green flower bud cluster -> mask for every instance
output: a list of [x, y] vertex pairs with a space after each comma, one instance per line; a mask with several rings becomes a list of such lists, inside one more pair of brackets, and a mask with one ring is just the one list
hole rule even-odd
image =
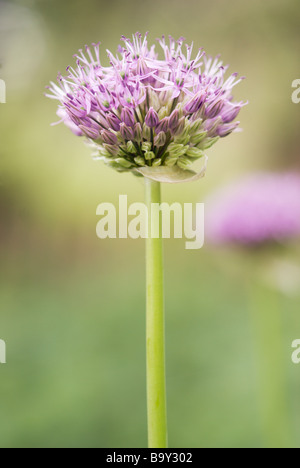
[[124, 122], [120, 123], [120, 129], [105, 131], [97, 141], [90, 141], [96, 150], [95, 157], [102, 160], [108, 165], [121, 172], [132, 171], [136, 168], [148, 166], [153, 167], [165, 166], [172, 167], [177, 166], [186, 171], [198, 159], [204, 157], [204, 150], [212, 146], [220, 137], [211, 137], [211, 130], [206, 130], [205, 120], [201, 117], [190, 119], [184, 112], [184, 102], [178, 102], [173, 110], [171, 103], [164, 105], [160, 102], [156, 94], [152, 92], [150, 99], [151, 106], [148, 112], [141, 107], [134, 114], [129, 108]]

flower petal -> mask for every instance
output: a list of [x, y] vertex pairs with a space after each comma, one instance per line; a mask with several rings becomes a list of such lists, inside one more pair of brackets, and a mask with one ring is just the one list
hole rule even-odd
[[153, 167], [147, 166], [134, 169], [134, 172], [137, 172], [145, 177], [158, 182], [167, 183], [180, 183], [196, 181], [204, 177], [206, 173], [207, 166], [207, 162], [208, 158], [205, 156], [205, 161], [203, 166], [201, 170], [197, 173], [193, 171], [180, 169], [178, 166], [171, 167], [165, 166]]

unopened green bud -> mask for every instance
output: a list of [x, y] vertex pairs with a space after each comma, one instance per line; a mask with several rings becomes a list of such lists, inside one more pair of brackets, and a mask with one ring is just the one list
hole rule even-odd
[[151, 136], [151, 130], [145, 123], [143, 126], [143, 136], [146, 140], [150, 140]]
[[108, 144], [103, 144], [104, 147], [107, 151], [109, 153], [113, 156], [117, 156], [119, 152], [119, 147], [117, 146], [112, 145]]
[[170, 155], [166, 157], [165, 161], [165, 165], [169, 167], [171, 167], [175, 166], [178, 160], [178, 158], [173, 156], [170, 156]]
[[184, 145], [184, 146], [188, 144], [190, 141], [190, 137], [188, 134], [187, 136], [181, 135], [183, 136], [179, 136], [175, 138], [174, 142], [180, 144]]
[[108, 167], [118, 170], [121, 166], [118, 164], [113, 160], [111, 161], [112, 160], [109, 160], [105, 161], [105, 163]]
[[99, 156], [101, 157], [105, 157], [109, 158], [113, 155], [107, 151], [108, 150], [103, 147], [104, 146], [99, 146], [98, 151]]
[[200, 133], [199, 133], [192, 136], [191, 139], [191, 143], [197, 146], [203, 141], [207, 134], [207, 132], [205, 131]]
[[190, 165], [191, 165], [191, 161], [187, 158], [186, 157], [183, 157], [179, 158], [177, 162], [177, 166], [178, 166], [183, 169], [189, 169]]
[[184, 132], [186, 124], [186, 120], [185, 117], [181, 117], [179, 120], [177, 125], [176, 128], [172, 129], [171, 128], [171, 132], [174, 136], [178, 135], [180, 135]]
[[191, 147], [187, 150], [186, 155], [187, 156], [192, 158], [196, 158], [196, 159], [200, 158], [204, 156], [204, 154], [202, 150], [196, 147]]
[[117, 132], [116, 135], [119, 142], [119, 143], [123, 143], [124, 141], [124, 140], [121, 134], [119, 133], [121, 132]]
[[187, 122], [187, 118], [186, 120], [185, 127], [183, 131], [179, 136], [183, 138], [186, 138], [188, 136], [190, 140], [190, 125], [188, 121]]
[[155, 138], [154, 140], [154, 144], [156, 147], [160, 147], [165, 145], [166, 141], [166, 134], [164, 132], [160, 132]]
[[188, 148], [189, 147], [185, 146], [182, 144], [171, 143], [168, 147], [168, 153], [173, 157], [179, 157], [185, 154], [185, 153]]
[[127, 168], [128, 168], [132, 167], [132, 163], [131, 162], [126, 160], [122, 158], [116, 158], [114, 161], [122, 167]]
[[138, 156], [134, 158], [134, 160], [137, 165], [142, 167], [146, 165], [145, 160], [143, 157], [139, 156]]
[[143, 142], [142, 145], [142, 149], [144, 152], [151, 151], [152, 148], [152, 144], [149, 142]]
[[211, 138], [213, 138], [215, 134], [216, 136], [216, 131], [220, 124], [222, 124], [222, 119], [221, 117], [217, 117], [214, 121], [212, 126], [210, 126], [207, 130], [207, 135]]
[[190, 133], [193, 134], [198, 132], [203, 122], [203, 120], [202, 119], [198, 119], [196, 120], [191, 124], [190, 129]]
[[177, 104], [176, 109], [178, 110], [179, 114], [180, 119], [182, 116], [183, 118], [184, 113], [183, 112], [183, 105], [184, 104], [181, 103]]
[[126, 146], [127, 150], [127, 152], [135, 154], [137, 153], [137, 150], [135, 146], [132, 141], [128, 141]]
[[152, 151], [149, 151], [145, 152], [145, 159], [147, 160], [151, 160], [155, 158], [155, 153]]
[[152, 167], [156, 167], [160, 166], [162, 161], [160, 160], [162, 159], [157, 159], [153, 161], [152, 166]]
[[142, 141], [142, 128], [140, 123], [136, 123], [134, 127], [134, 140], [139, 143]]
[[161, 120], [168, 115], [168, 111], [166, 107], [164, 106], [165, 107], [161, 107], [161, 108], [158, 112], [159, 119]]
[[149, 96], [149, 100], [151, 108], [152, 107], [157, 111], [161, 106], [159, 98], [156, 92], [152, 90], [148, 90]]
[[218, 136], [217, 136], [213, 138], [207, 138], [203, 143], [201, 147], [201, 148], [205, 150], [205, 149], [209, 149], [210, 148], [218, 141], [220, 137]]

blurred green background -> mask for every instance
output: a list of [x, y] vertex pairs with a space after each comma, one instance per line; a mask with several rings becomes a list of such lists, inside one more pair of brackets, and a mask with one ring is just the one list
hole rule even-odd
[[[207, 178], [199, 183], [164, 187], [164, 200], [169, 201], [192, 202], [201, 201], [219, 186], [253, 170], [299, 169], [299, 107], [291, 102], [292, 80], [299, 78], [300, 29], [300, 0], [254, 0], [250, 2], [214, 0], [161, 1], [113, 0], [40, 0], [6, 1], [0, 0], [0, 77], [7, 83], [7, 104], [0, 106], [0, 249], [1, 261], [0, 306], [0, 336], [7, 344], [7, 364], [0, 366], [0, 447], [146, 447], [145, 324], [144, 242], [129, 240], [100, 240], [96, 238], [96, 206], [103, 201], [117, 202], [119, 194], [128, 194], [129, 202], [143, 200], [143, 182], [128, 175], [121, 175], [92, 160], [89, 149], [63, 126], [50, 127], [56, 119], [56, 104], [43, 96], [45, 86], [71, 63], [73, 54], [83, 45], [100, 40], [104, 49], [115, 51], [121, 35], [150, 31], [151, 41], [163, 34], [186, 38], [213, 55], [221, 53], [224, 61], [247, 78], [235, 91], [237, 99], [249, 99], [250, 105], [242, 110], [240, 117], [244, 131], [221, 142], [211, 150]], [[166, 241], [166, 270], [167, 374], [170, 447], [262, 447], [271, 443], [272, 429], [264, 429], [258, 349], [251, 311], [256, 308], [256, 287], [270, 318], [277, 307], [281, 316], [282, 352], [278, 354], [278, 372], [284, 374], [285, 416], [275, 407], [273, 420], [283, 445], [300, 446], [300, 367], [291, 363], [291, 342], [300, 337], [298, 288], [288, 288], [289, 294], [262, 283], [253, 287], [252, 278], [268, 264], [270, 255], [216, 250], [208, 246], [199, 251], [186, 251], [183, 240]], [[297, 262], [297, 245], [281, 255], [285, 262]]]

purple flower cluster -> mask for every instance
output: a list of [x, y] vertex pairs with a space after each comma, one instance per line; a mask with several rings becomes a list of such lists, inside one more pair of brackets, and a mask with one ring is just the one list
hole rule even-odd
[[262, 173], [253, 176], [217, 194], [207, 205], [206, 235], [209, 240], [216, 243], [258, 244], [275, 241], [280, 242], [300, 236], [300, 175], [292, 173], [284, 174], [277, 174]]
[[148, 47], [147, 34], [144, 38], [137, 32], [132, 40], [122, 37], [123, 45], [116, 56], [108, 51], [110, 66], [102, 65], [100, 57], [99, 44], [93, 44], [93, 48], [87, 47], [76, 55], [76, 68], [68, 67], [66, 77], [58, 76], [58, 85], [51, 83], [50, 92], [47, 96], [60, 102], [58, 113], [62, 121], [77, 135], [86, 137], [95, 150], [95, 156], [119, 171], [128, 171], [140, 167], [178, 166], [182, 169], [186, 169], [220, 138], [228, 135], [238, 127], [239, 122], [234, 122], [241, 108], [246, 103], [233, 101], [231, 93], [234, 86], [241, 81], [235, 73], [226, 80], [225, 75], [227, 69], [218, 58], [207, 57], [201, 48], [194, 59], [192, 56], [193, 46], [185, 45], [183, 37], [176, 41], [170, 37], [168, 42], [163, 38], [158, 41], [163, 51], [163, 59], [159, 58], [154, 46]]

